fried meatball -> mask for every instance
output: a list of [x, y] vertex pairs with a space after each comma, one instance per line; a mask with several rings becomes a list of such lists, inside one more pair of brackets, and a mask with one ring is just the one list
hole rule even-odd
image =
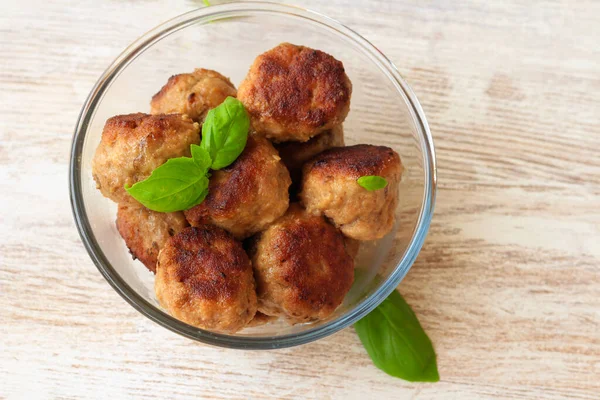
[[158, 258], [155, 283], [155, 293], [160, 304], [176, 318], [193, 326], [217, 332], [233, 333], [243, 328], [254, 318], [257, 308], [257, 300], [251, 262], [241, 245], [228, 233], [217, 227], [207, 225], [200, 227], [189, 227], [169, 239], [159, 254]]
[[279, 152], [281, 159], [288, 169], [291, 177], [294, 184], [299, 183], [302, 173], [302, 167], [305, 162], [314, 156], [330, 148], [344, 146], [344, 137], [342, 125], [338, 125], [332, 129], [324, 132], [312, 138], [306, 142], [286, 142], [274, 145]]
[[[398, 154], [387, 146], [357, 145], [330, 149], [316, 156], [304, 165], [300, 198], [309, 212], [318, 215], [323, 214], [332, 220], [346, 236], [359, 240], [373, 240], [381, 238], [391, 230], [394, 224], [396, 207], [398, 202], [399, 191], [398, 187], [403, 169]], [[376, 175], [385, 178], [388, 183], [384, 189], [369, 191], [358, 184], [356, 179], [370, 175]]]
[[136, 206], [119, 205], [117, 214], [116, 225], [118, 230], [134, 259], [139, 259], [150, 271], [155, 272], [158, 253], [168, 239], [178, 233], [186, 227], [189, 226], [182, 212], [168, 213], [161, 213], [150, 210], [144, 207]]
[[286, 213], [257, 237], [250, 250], [256, 280], [259, 305], [259, 311], [268, 315], [281, 316], [291, 323], [300, 323], [324, 319], [333, 313], [342, 302], [353, 282], [354, 262], [346, 250], [343, 235], [322, 217], [309, 214], [298, 204], [294, 202]]
[[213, 70], [201, 69], [197, 69], [193, 72], [171, 76], [168, 81], [161, 89], [158, 93], [154, 95], [151, 101], [151, 114], [163, 114], [177, 113], [186, 114], [195, 121], [202, 122], [209, 110], [218, 106], [229, 96], [236, 97], [236, 90], [234, 86], [228, 78]]
[[230, 231], [237, 239], [243, 239], [266, 228], [269, 224], [282, 215], [288, 207], [289, 201], [288, 189], [291, 182], [289, 174], [272, 144], [264, 138], [254, 135], [249, 135], [245, 149], [235, 162], [229, 166], [220, 170], [212, 172], [209, 185], [209, 193], [203, 202], [185, 212], [186, 217], [192, 226], [208, 223], [216, 225]]
[[260, 133], [276, 142], [291, 141], [306, 141], [317, 134], [342, 123], [347, 115], [349, 110], [352, 85], [345, 72], [343, 64], [330, 55], [321, 51], [287, 43], [283, 43], [258, 56], [252, 65], [245, 79], [239, 87], [238, 96], [250, 114], [253, 127]]
[[123, 189], [125, 185], [132, 185], [148, 177], [153, 170], [171, 158], [183, 156], [190, 156], [190, 145], [200, 143], [199, 125], [186, 116], [177, 114], [163, 115], [149, 115], [141, 113], [121, 115], [108, 119], [103, 130], [100, 143], [96, 151], [92, 164], [92, 174], [98, 188], [104, 196], [118, 203], [133, 205], [141, 205]]

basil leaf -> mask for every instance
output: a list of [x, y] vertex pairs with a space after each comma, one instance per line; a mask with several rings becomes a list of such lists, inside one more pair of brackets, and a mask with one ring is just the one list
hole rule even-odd
[[211, 6], [210, 2], [208, 1], [210, 0], [203, 0], [204, 5], [208, 7], [209, 6]]
[[205, 149], [198, 145], [192, 144], [191, 149], [192, 158], [194, 162], [199, 168], [207, 172], [211, 165], [212, 161], [209, 153]]
[[207, 168], [200, 168], [193, 158], [181, 157], [171, 159], [154, 170], [148, 178], [133, 185], [125, 188], [129, 194], [146, 207], [152, 210], [160, 212], [173, 212], [188, 209], [203, 201], [208, 192], [208, 185]]
[[376, 367], [392, 376], [413, 382], [439, 382], [435, 351], [430, 340], [422, 328], [416, 316], [399, 292], [395, 291], [374, 310], [354, 325], [360, 339]]
[[160, 212], [171, 212], [188, 209], [202, 202], [208, 193], [209, 177], [208, 169], [219, 169], [230, 165], [242, 152], [246, 145], [250, 121], [247, 113], [241, 102], [229, 96], [222, 104], [209, 112], [202, 128], [202, 140], [200, 146], [192, 144], [191, 149], [192, 158], [183, 157], [171, 159], [154, 170], [148, 178], [129, 187], [125, 187], [129, 194], [149, 209]]
[[374, 175], [369, 175], [371, 176], [366, 176], [360, 177], [357, 181], [358, 184], [369, 191], [373, 191], [385, 188], [388, 183], [386, 179], [382, 177]]
[[241, 154], [245, 147], [250, 123], [249, 117], [242, 103], [238, 100], [232, 97], [228, 97], [222, 104], [209, 111], [202, 127], [202, 140], [200, 146], [208, 152], [212, 161], [211, 169], [217, 170], [225, 167], [231, 164]]

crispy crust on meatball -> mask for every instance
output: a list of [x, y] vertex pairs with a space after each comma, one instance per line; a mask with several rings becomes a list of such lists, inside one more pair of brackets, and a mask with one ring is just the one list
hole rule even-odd
[[183, 156], [190, 156], [190, 145], [199, 143], [199, 125], [186, 116], [177, 114], [163, 115], [151, 115], [139, 113], [115, 116], [107, 120], [102, 133], [101, 141], [96, 151], [92, 164], [92, 174], [98, 188], [104, 196], [118, 203], [133, 205], [141, 205], [123, 189], [125, 185], [132, 185], [147, 178], [153, 170], [171, 158]]
[[186, 227], [189, 226], [182, 212], [168, 213], [161, 213], [150, 210], [144, 207], [135, 206], [119, 205], [117, 213], [116, 225], [119, 232], [134, 259], [139, 259], [150, 271], [155, 272], [158, 255], [160, 250], [168, 239], [178, 233]]
[[217, 227], [207, 225], [200, 227], [189, 227], [169, 239], [159, 254], [155, 282], [155, 293], [160, 304], [176, 318], [191, 325], [212, 331], [232, 333], [244, 328], [254, 318], [257, 307], [257, 300], [251, 263], [241, 244], [225, 231]]
[[332, 147], [340, 147], [344, 146], [344, 140], [343, 125], [338, 125], [329, 130], [325, 131], [305, 142], [286, 142], [275, 145], [283, 162], [289, 170], [293, 183], [299, 185], [302, 173], [302, 167], [304, 163], [314, 156]]
[[266, 315], [281, 316], [291, 323], [309, 322], [326, 318], [340, 305], [353, 282], [354, 261], [346, 251], [343, 235], [322, 217], [308, 214], [299, 204], [292, 204], [287, 213], [270, 226], [256, 238], [250, 249], [257, 287], [259, 302], [258, 310]]
[[288, 190], [291, 180], [288, 172], [275, 149], [269, 141], [259, 136], [249, 135], [245, 149], [235, 162], [229, 166], [220, 170], [212, 172], [209, 185], [209, 193], [203, 202], [185, 212], [186, 217], [192, 226], [210, 223], [226, 229], [240, 240], [264, 229], [277, 218], [284, 214], [289, 204]]
[[196, 69], [194, 72], [175, 75], [170, 77], [167, 83], [163, 86], [159, 92], [154, 95], [151, 101], [151, 114], [164, 114], [177, 113], [186, 114], [195, 121], [202, 122], [209, 110], [218, 106], [229, 96], [236, 97], [236, 90], [234, 86], [228, 78], [213, 70], [201, 69]]
[[[359, 240], [373, 240], [381, 238], [393, 228], [399, 192], [398, 188], [403, 168], [398, 154], [389, 147], [366, 145], [334, 148], [317, 155], [304, 165], [302, 187], [300, 198], [309, 212], [318, 215], [323, 214], [332, 220], [346, 236]], [[383, 190], [369, 191], [359, 185], [356, 179], [369, 175], [377, 175], [385, 178], [388, 184]]]
[[277, 142], [290, 141], [306, 141], [317, 134], [342, 123], [349, 112], [352, 85], [345, 72], [343, 64], [330, 55], [321, 51], [287, 43], [283, 43], [258, 56], [238, 89], [238, 97], [250, 114], [254, 130]]

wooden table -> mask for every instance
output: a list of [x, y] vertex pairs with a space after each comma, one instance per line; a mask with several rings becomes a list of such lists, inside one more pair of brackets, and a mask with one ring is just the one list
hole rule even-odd
[[111, 60], [136, 37], [164, 20], [201, 5], [199, 1], [34, 1], [3, 1], [0, 22], [0, 399], [77, 398], [262, 398], [453, 399], [490, 398], [599, 399], [600, 392], [600, 3], [596, 1], [569, 2], [364, 0], [304, 1], [298, 4], [334, 16], [371, 40], [398, 65], [422, 102], [436, 141], [439, 172], [439, 193], [434, 219], [424, 248], [400, 289], [416, 312], [437, 348], [441, 382], [436, 384], [410, 384], [387, 376], [372, 365], [352, 328], [303, 347], [268, 352], [228, 350], [201, 345], [167, 331], [136, 312], [111, 289], [87, 257], [72, 220], [67, 187], [67, 167], [73, 127], [88, 91]]

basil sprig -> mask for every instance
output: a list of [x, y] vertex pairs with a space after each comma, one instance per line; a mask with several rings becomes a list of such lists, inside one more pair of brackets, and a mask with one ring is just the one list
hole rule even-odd
[[360, 339], [366, 349], [374, 364], [389, 375], [413, 382], [435, 382], [439, 381], [436, 359], [436, 355], [430, 340], [422, 328], [416, 316], [399, 292], [395, 291], [369, 314], [354, 325]]
[[172, 212], [187, 209], [203, 201], [208, 192], [208, 170], [210, 166], [210, 157], [206, 151], [199, 146], [191, 144], [192, 158], [182, 157], [170, 159], [165, 163], [154, 170], [148, 178], [133, 185], [125, 188], [129, 194], [146, 207], [152, 210], [160, 212]]
[[236, 160], [245, 147], [250, 123], [249, 117], [242, 103], [238, 100], [232, 97], [227, 97], [221, 105], [209, 111], [202, 128], [202, 138], [201, 147], [205, 149], [210, 155], [212, 162], [211, 168], [217, 170], [226, 167]]
[[227, 166], [234, 162], [244, 149], [246, 144], [249, 127], [249, 117], [242, 103], [235, 98], [229, 97], [220, 105], [209, 112], [202, 128], [203, 138], [200, 145], [191, 144], [191, 158], [186, 157], [172, 158], [154, 170], [150, 176], [144, 180], [136, 183], [130, 187], [125, 186], [126, 191], [143, 205], [152, 210], [160, 212], [171, 212], [189, 209], [202, 202], [208, 193], [209, 179], [209, 169], [217, 170]]
[[388, 183], [386, 179], [380, 176], [372, 175], [364, 176], [360, 177], [357, 181], [358, 184], [369, 191], [373, 191], [385, 188]]

